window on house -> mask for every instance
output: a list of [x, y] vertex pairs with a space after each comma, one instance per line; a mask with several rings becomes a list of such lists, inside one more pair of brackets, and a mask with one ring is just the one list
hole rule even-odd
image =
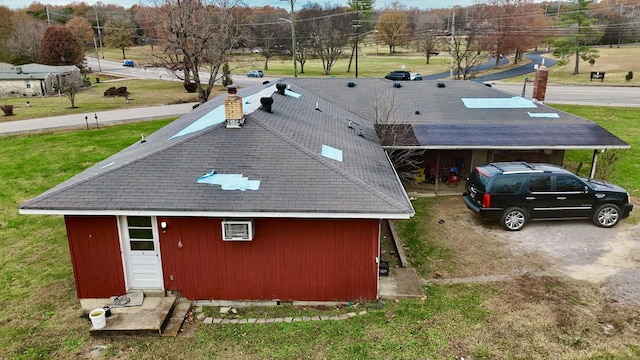
[[127, 228], [129, 239], [130, 249], [138, 251], [147, 251], [154, 250], [153, 231], [152, 221], [151, 217], [129, 216], [127, 218]]
[[31, 89], [31, 85], [30, 81], [25, 81], [25, 85], [26, 89]]

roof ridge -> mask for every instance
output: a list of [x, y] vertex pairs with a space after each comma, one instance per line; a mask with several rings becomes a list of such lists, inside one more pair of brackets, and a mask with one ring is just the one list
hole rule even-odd
[[389, 196], [384, 192], [362, 180], [361, 178], [337, 166], [330, 160], [317, 153], [312, 151], [307, 147], [299, 143], [281, 131], [267, 124], [267, 121], [258, 119], [255, 123], [264, 128], [287, 143], [303, 152], [330, 169], [351, 181], [355, 184], [359, 186], [398, 209], [403, 209], [405, 208], [401, 203]]

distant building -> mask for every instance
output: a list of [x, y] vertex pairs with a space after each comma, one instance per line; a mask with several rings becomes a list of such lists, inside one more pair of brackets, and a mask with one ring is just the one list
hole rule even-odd
[[26, 64], [18, 66], [0, 66], [0, 95], [31, 96], [35, 96], [52, 95], [56, 93], [55, 85], [64, 78], [65, 82], [71, 81], [82, 84], [82, 75], [80, 69], [75, 66], [53, 66], [37, 64]]

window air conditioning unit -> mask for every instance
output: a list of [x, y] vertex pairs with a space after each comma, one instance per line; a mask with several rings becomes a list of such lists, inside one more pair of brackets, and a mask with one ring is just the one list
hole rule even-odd
[[222, 221], [222, 235], [224, 241], [252, 241], [254, 234], [254, 224], [253, 220], [236, 220], [232, 221]]

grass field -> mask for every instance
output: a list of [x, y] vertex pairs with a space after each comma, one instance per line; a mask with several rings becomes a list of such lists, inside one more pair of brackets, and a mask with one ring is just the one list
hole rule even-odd
[[[4, 98], [0, 99], [0, 104], [9, 104], [14, 105], [14, 116], [0, 116], [0, 122], [73, 114], [79, 114], [109, 110], [130, 108], [187, 102], [197, 102], [197, 95], [186, 93], [181, 82], [156, 80], [114, 80], [103, 74], [92, 74], [92, 83], [95, 77], [101, 77], [101, 82], [81, 90], [76, 96], [75, 102], [77, 107], [72, 109], [70, 101], [65, 95], [60, 96]], [[131, 94], [128, 102], [124, 97], [103, 97], [104, 92], [110, 87], [126, 87]], [[31, 106], [25, 105], [28, 100]]]

